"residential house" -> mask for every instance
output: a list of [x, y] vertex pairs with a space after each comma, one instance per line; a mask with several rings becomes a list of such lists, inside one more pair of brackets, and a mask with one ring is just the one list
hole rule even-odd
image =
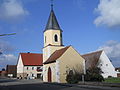
[[0, 70], [0, 78], [6, 78], [7, 74], [6, 70], [3, 68], [1, 72]]
[[42, 78], [43, 62], [42, 64], [43, 60], [43, 54], [31, 53], [20, 53], [19, 56], [17, 64], [17, 78], [22, 79], [29, 79]]
[[6, 68], [7, 76], [11, 78], [16, 78], [17, 74], [17, 66], [15, 65], [7, 65]]

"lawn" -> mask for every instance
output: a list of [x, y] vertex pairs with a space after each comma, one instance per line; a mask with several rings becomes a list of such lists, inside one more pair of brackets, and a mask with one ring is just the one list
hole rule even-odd
[[111, 83], [120, 83], [120, 78], [107, 78], [107, 80], [106, 78], [104, 82]]

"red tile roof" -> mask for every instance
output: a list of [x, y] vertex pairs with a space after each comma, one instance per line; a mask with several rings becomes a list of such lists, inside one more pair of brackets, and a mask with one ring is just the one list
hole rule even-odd
[[67, 47], [57, 50], [50, 56], [46, 62], [43, 63], [46, 64], [54, 62], [60, 57], [64, 54], [64, 52], [71, 46], [67, 46]]
[[20, 53], [23, 63], [23, 65], [28, 66], [34, 66], [43, 65], [43, 54], [29, 53]]
[[85, 60], [86, 69], [91, 68], [97, 67], [96, 66], [99, 60], [100, 56], [102, 52], [102, 50], [101, 50], [99, 51], [98, 51], [86, 54], [82, 55], [81, 55]]

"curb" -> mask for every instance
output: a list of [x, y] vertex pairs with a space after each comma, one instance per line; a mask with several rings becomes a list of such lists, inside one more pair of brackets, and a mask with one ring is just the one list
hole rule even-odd
[[100, 85], [96, 84], [84, 84], [86, 83], [78, 84], [74, 84], [60, 83], [53, 83], [43, 82], [44, 84], [57, 85], [69, 87], [73, 87], [73, 86], [77, 87], [86, 88], [96, 88], [94, 89], [101, 88], [101, 90], [104, 86], [104, 88], [108, 88], [108, 89], [112, 87], [116, 88], [120, 88], [120, 85], [106, 85], [100, 84], [102, 85], [98, 84]]

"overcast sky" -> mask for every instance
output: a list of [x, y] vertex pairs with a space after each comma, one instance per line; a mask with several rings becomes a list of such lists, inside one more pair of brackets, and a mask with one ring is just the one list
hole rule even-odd
[[[60, 26], [63, 31], [63, 38], [64, 44], [65, 46], [70, 45], [72, 45], [80, 54], [84, 54], [90, 52], [102, 49], [104, 49], [106, 53], [112, 61], [113, 65], [116, 67], [120, 67], [120, 0], [54, 0], [54, 11], [55, 13]], [[17, 59], [20, 52], [42, 53], [43, 43], [43, 32], [45, 28], [50, 12], [50, 0], [0, 0], [0, 34], [12, 33], [16, 33], [16, 35], [10, 36], [1, 36], [0, 39], [0, 52], [2, 52], [2, 54], [0, 54], [0, 69], [6, 65], [7, 64], [15, 64], [17, 63]]]

